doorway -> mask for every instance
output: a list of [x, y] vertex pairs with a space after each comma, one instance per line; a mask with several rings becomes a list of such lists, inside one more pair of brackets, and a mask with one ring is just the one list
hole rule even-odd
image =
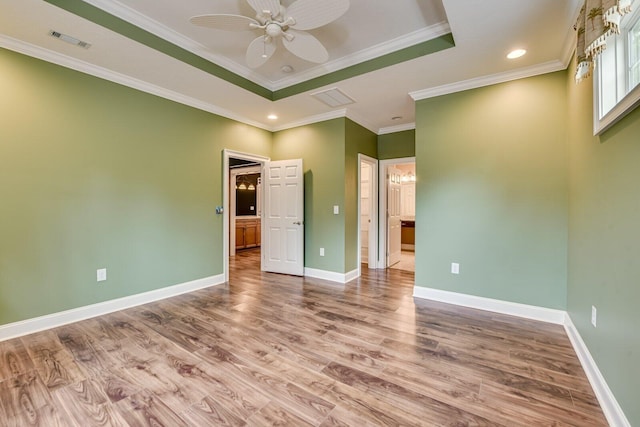
[[370, 269], [374, 269], [378, 267], [378, 238], [377, 234], [378, 224], [378, 183], [377, 179], [378, 171], [378, 160], [363, 154], [358, 154], [359, 167], [358, 172], [358, 180], [359, 184], [358, 189], [358, 260], [358, 276], [361, 272], [360, 270], [363, 263]]
[[380, 239], [379, 250], [380, 254], [379, 261], [381, 268], [391, 268], [409, 271], [415, 271], [415, 187], [416, 180], [415, 167], [415, 157], [407, 158], [384, 160], [380, 162], [380, 168], [383, 173], [379, 176], [380, 194], [380, 224], [379, 231]]
[[256, 257], [259, 261], [255, 267], [260, 269], [262, 261], [262, 243], [263, 239], [262, 226], [262, 209], [264, 202], [262, 187], [262, 175], [269, 158], [261, 156], [224, 149], [223, 157], [223, 252], [225, 281], [229, 281], [229, 258], [236, 256], [237, 251], [252, 248], [251, 251], [260, 251], [260, 256]]
[[260, 253], [261, 241], [262, 215], [262, 164], [258, 162], [230, 157], [229, 162], [229, 215], [230, 219], [229, 256], [234, 257], [237, 251], [252, 249], [256, 252]]
[[[249, 214], [253, 205], [255, 210], [260, 206], [260, 216], [254, 215], [254, 221], [249, 238], [260, 242], [261, 253], [259, 265], [262, 271], [298, 275], [304, 275], [304, 188], [302, 159], [295, 159], [272, 161], [266, 157], [224, 149], [223, 154], [223, 206], [215, 209], [218, 213], [223, 212], [223, 257], [225, 281], [229, 281], [229, 259], [240, 232], [231, 227], [231, 199], [235, 192], [235, 185], [244, 184], [248, 188], [250, 184], [248, 178], [241, 182], [232, 180], [231, 164], [236, 161], [248, 162], [257, 164], [260, 171], [261, 185], [262, 191], [256, 197], [254, 205], [249, 204]], [[246, 231], [241, 231], [246, 240]], [[254, 185], [257, 191], [257, 180]], [[230, 239], [233, 232], [234, 240]]]

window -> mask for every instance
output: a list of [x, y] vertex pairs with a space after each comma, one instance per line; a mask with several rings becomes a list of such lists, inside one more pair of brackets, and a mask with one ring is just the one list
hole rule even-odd
[[596, 97], [594, 104], [594, 134], [601, 133], [620, 119], [640, 103], [640, 0], [634, 0], [633, 5], [633, 13], [624, 16], [620, 25], [620, 34], [607, 37], [607, 47], [597, 58], [594, 93]]

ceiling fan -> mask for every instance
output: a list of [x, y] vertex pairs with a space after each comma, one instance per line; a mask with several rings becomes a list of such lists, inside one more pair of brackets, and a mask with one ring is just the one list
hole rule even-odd
[[349, 0], [297, 0], [287, 8], [281, 5], [279, 0], [246, 0], [256, 12], [255, 19], [241, 15], [225, 14], [213, 14], [194, 16], [189, 21], [195, 25], [229, 31], [263, 30], [264, 34], [259, 36], [249, 44], [246, 54], [246, 63], [251, 68], [257, 68], [264, 64], [276, 51], [276, 42], [279, 37], [288, 51], [305, 60], [316, 63], [322, 63], [327, 61], [329, 57], [327, 50], [317, 38], [305, 31], [321, 27], [337, 19], [345, 13], [349, 7]]

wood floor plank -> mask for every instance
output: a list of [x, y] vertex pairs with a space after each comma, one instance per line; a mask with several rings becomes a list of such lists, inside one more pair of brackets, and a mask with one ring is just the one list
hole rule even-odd
[[[483, 425], [491, 425], [492, 422], [480, 416], [475, 415], [462, 409], [420, 393], [416, 392], [396, 383], [377, 376], [370, 375], [364, 372], [333, 362], [322, 371], [328, 375], [350, 386], [382, 398], [388, 399], [393, 402], [394, 406], [400, 408], [403, 412], [412, 414], [418, 418], [424, 416], [432, 422], [436, 423], [446, 419], [454, 419], [464, 424]], [[423, 407], [427, 407], [431, 410], [426, 414]]]
[[3, 421], [8, 425], [14, 426], [37, 425], [59, 424], [58, 416], [52, 403], [52, 399], [48, 389], [42, 381], [37, 373], [34, 371], [29, 373], [20, 375], [0, 382], [0, 400], [3, 412]]
[[63, 347], [54, 331], [47, 331], [36, 334], [32, 334], [22, 338], [22, 341], [27, 349], [37, 371], [45, 384], [48, 388], [53, 389], [74, 383], [85, 379], [85, 376], [78, 366], [73, 356]]
[[122, 400], [114, 405], [116, 410], [126, 422], [130, 426], [140, 427], [155, 426], [187, 427], [189, 425], [186, 421], [173, 411], [159, 398], [150, 392], [143, 391], [135, 395]]
[[85, 380], [78, 383], [59, 388], [52, 392], [53, 397], [58, 407], [63, 409], [69, 417], [79, 426], [94, 426], [98, 427], [109, 426], [125, 426], [127, 425], [123, 418], [114, 410], [109, 400], [103, 393], [99, 386], [94, 385], [91, 380]]
[[256, 425], [329, 426], [459, 426], [463, 425], [522, 426], [606, 426], [606, 421], [563, 327], [457, 306], [413, 298], [413, 272], [362, 269], [362, 277], [343, 285], [316, 279], [266, 273], [259, 270], [260, 250], [239, 251], [230, 261], [230, 279], [228, 283], [0, 343], [0, 426], [84, 426], [88, 425], [159, 426], [252, 426]]
[[13, 339], [4, 342], [0, 342], [0, 355], [3, 357], [0, 360], [0, 381], [12, 378], [16, 376], [25, 374], [35, 369], [32, 361], [24, 345], [20, 339]]
[[210, 396], [207, 396], [198, 403], [193, 405], [181, 414], [182, 418], [192, 425], [208, 425], [224, 427], [237, 427], [246, 425], [245, 417], [241, 417], [237, 415], [224, 403], [219, 402]]
[[265, 406], [257, 413], [252, 416], [248, 421], [249, 425], [268, 426], [297, 426], [302, 427], [314, 425], [305, 421], [278, 404], [272, 402]]

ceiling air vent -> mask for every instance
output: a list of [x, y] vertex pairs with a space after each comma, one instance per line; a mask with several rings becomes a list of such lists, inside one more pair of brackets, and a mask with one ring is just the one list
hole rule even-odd
[[337, 88], [333, 88], [323, 91], [317, 92], [310, 95], [314, 97], [320, 101], [331, 107], [337, 107], [346, 105], [354, 103], [355, 101]]
[[53, 30], [51, 30], [50, 32], [49, 30], [49, 35], [53, 37], [82, 48], [87, 49], [91, 47], [91, 43], [85, 42], [73, 37]]

